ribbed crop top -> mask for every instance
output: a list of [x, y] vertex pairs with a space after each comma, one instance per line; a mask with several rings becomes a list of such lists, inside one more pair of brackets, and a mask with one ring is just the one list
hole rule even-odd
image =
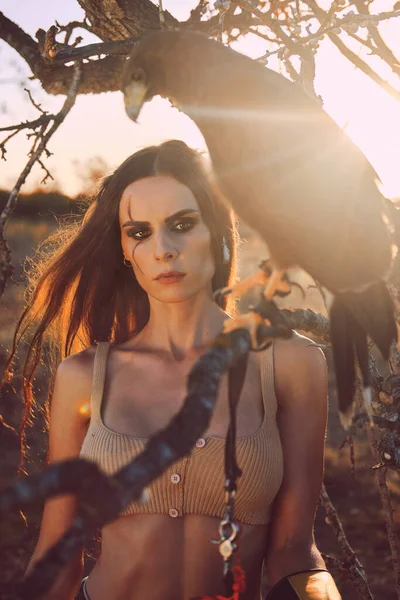
[[[235, 504], [235, 519], [243, 523], [252, 525], [267, 524], [270, 519], [271, 505], [280, 487], [283, 474], [283, 458], [280, 437], [276, 419], [277, 403], [274, 388], [273, 357], [273, 346], [262, 352], [261, 369], [261, 378], [264, 412], [263, 424], [254, 434], [237, 438], [237, 459], [243, 475], [239, 478]], [[149, 486], [150, 498], [144, 505], [133, 501], [121, 514], [165, 514], [175, 518], [191, 514], [212, 516], [220, 518], [224, 517], [224, 438], [209, 436], [198, 439], [190, 454], [174, 464]], [[104, 425], [101, 414], [101, 408], [105, 379], [109, 342], [99, 342], [95, 353], [91, 405], [91, 418], [87, 433], [82, 445], [80, 456], [97, 463], [104, 472], [111, 475], [130, 462], [143, 451], [148, 438], [135, 437], [115, 432]]]

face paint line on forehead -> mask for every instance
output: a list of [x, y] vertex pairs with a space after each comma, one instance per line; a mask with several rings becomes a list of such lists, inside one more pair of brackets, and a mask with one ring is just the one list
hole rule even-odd
[[132, 221], [147, 222], [154, 221], [153, 217], [158, 221], [165, 219], [184, 209], [196, 211], [201, 215], [200, 207], [197, 200], [190, 189], [185, 185], [171, 177], [163, 176], [156, 176], [141, 179], [131, 183], [124, 191], [121, 199], [122, 203], [120, 214], [122, 223], [128, 216]]

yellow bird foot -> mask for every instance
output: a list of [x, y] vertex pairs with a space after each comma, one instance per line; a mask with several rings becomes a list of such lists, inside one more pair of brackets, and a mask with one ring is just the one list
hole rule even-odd
[[271, 342], [268, 343], [260, 342], [258, 333], [259, 335], [260, 326], [269, 325], [269, 322], [265, 320], [259, 315], [253, 312], [249, 312], [232, 319], [225, 319], [223, 326], [223, 333], [229, 333], [237, 329], [245, 329], [249, 332], [251, 341], [251, 349], [257, 351], [266, 348]]
[[264, 291], [265, 299], [270, 300], [276, 295], [279, 297], [285, 297], [290, 293], [293, 287], [297, 287], [301, 293], [304, 301], [306, 297], [305, 291], [300, 284], [294, 281], [290, 280], [285, 270], [275, 268], [270, 260], [265, 260], [260, 265], [260, 269], [264, 270], [265, 273], [268, 274], [266, 291]]
[[288, 280], [286, 272], [284, 270], [273, 268], [264, 292], [264, 296], [266, 300], [272, 300], [275, 295], [281, 296], [285, 296], [289, 294], [291, 290], [291, 282]]
[[278, 337], [286, 339], [292, 336], [292, 331], [283, 323], [273, 324], [267, 319], [262, 317], [257, 312], [251, 311], [251, 312], [241, 315], [234, 319], [229, 319], [225, 320], [222, 333], [229, 333], [237, 329], [244, 329], [248, 331], [250, 335], [251, 345], [251, 350], [256, 351], [262, 351], [271, 345], [274, 340]]
[[248, 290], [257, 285], [266, 286], [268, 281], [268, 276], [263, 269], [260, 269], [250, 276], [238, 282], [231, 287], [227, 287], [219, 289], [214, 292], [214, 300], [219, 299], [231, 294], [234, 297], [240, 297], [244, 295]]
[[270, 300], [276, 295], [280, 297], [287, 296], [291, 291], [292, 286], [298, 287], [305, 299], [305, 293], [302, 287], [298, 283], [289, 280], [285, 271], [277, 268], [273, 267], [272, 261], [269, 259], [261, 262], [257, 271], [252, 275], [240, 281], [232, 286], [219, 289], [214, 292], [214, 300], [221, 299], [227, 295], [231, 295], [234, 297], [241, 297], [253, 287], [258, 285], [265, 288], [264, 293], [266, 300]]

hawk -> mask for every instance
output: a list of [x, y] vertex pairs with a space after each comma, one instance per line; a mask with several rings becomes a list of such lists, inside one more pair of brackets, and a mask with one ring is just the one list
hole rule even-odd
[[371, 338], [387, 360], [391, 343], [398, 338], [393, 304], [385, 283], [392, 261], [393, 248], [384, 212], [384, 199], [377, 186], [377, 175], [365, 156], [323, 109], [318, 100], [308, 96], [301, 86], [222, 44], [197, 33], [186, 31], [152, 32], [137, 42], [124, 68], [122, 83], [126, 112], [131, 119], [136, 119], [144, 102], [157, 95], [167, 98], [194, 121], [205, 138], [219, 187], [238, 215], [261, 235], [269, 247], [272, 268], [264, 294], [268, 301], [287, 285], [286, 270], [294, 265], [302, 268], [330, 293], [331, 301], [329, 310], [332, 345], [342, 423], [352, 416], [356, 359], [361, 367], [364, 396], [368, 399], [371, 395], [368, 367], [367, 335]]

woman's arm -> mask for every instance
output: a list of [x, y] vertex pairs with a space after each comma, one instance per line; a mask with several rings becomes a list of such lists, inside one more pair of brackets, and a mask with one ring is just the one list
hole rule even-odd
[[282, 578], [294, 572], [316, 568], [325, 568], [325, 564], [315, 544], [313, 531], [315, 515], [323, 477], [324, 447], [327, 418], [327, 371], [325, 358], [321, 350], [310, 339], [297, 335], [289, 341], [278, 340], [274, 346], [275, 387], [278, 403], [278, 423], [283, 451], [284, 465], [283, 481], [273, 506], [265, 563], [269, 585], [272, 586]]
[[[81, 353], [69, 357], [62, 361], [57, 370], [51, 405], [50, 418], [48, 463], [59, 461], [78, 456], [87, 430], [87, 416], [84, 420], [80, 411], [82, 404], [90, 404], [92, 367], [88, 358]], [[38, 542], [28, 565], [25, 575], [29, 573], [35, 564], [60, 537], [68, 529], [76, 514], [76, 502], [74, 496], [67, 495], [49, 499], [45, 504]], [[70, 563], [63, 568], [54, 585], [43, 600], [72, 600], [78, 588], [83, 572], [83, 547]]]

